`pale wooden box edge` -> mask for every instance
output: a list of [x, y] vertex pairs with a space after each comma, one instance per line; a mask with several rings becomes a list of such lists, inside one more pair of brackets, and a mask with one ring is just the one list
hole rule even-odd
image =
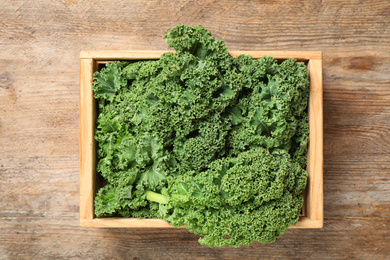
[[[172, 226], [162, 220], [156, 219], [112, 218], [95, 218], [93, 211], [93, 199], [96, 192], [95, 184], [96, 174], [96, 161], [95, 154], [96, 144], [94, 140], [94, 135], [96, 112], [92, 89], [92, 73], [97, 70], [97, 62], [111, 60], [138, 60], [157, 59], [164, 53], [169, 51], [120, 51], [110, 50], [96, 51], [80, 51], [80, 58], [80, 227], [123, 227], [168, 228]], [[231, 51], [232, 56], [237, 56], [241, 54], [252, 55], [255, 59], [264, 56], [271, 56], [281, 60], [291, 58], [307, 62], [309, 73], [310, 83], [309, 116], [310, 134], [309, 138], [308, 169], [309, 176], [305, 199], [306, 209], [305, 216], [301, 216], [297, 225], [289, 228], [323, 228], [323, 91], [322, 68], [322, 52], [312, 51]]]

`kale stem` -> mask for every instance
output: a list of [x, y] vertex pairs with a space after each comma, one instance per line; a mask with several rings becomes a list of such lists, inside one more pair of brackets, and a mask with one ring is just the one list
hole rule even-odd
[[150, 201], [155, 202], [162, 204], [166, 204], [168, 203], [168, 199], [167, 196], [151, 191], [147, 191], [146, 194], [146, 199]]

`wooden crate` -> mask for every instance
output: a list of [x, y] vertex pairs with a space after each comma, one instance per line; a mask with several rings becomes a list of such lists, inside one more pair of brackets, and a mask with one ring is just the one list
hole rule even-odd
[[[158, 59], [165, 51], [109, 51], [81, 51], [80, 56], [80, 226], [85, 227], [147, 227], [164, 228], [172, 226], [162, 220], [156, 219], [116, 218], [96, 218], [94, 214], [94, 196], [101, 185], [99, 176], [96, 171], [96, 143], [94, 139], [94, 131], [97, 117], [96, 106], [92, 89], [93, 73], [98, 70], [100, 64], [116, 60], [145, 60]], [[297, 224], [290, 228], [322, 228], [323, 224], [323, 97], [322, 74], [322, 52], [257, 51], [231, 51], [232, 56], [237, 56], [241, 54], [250, 55], [257, 59], [263, 56], [272, 56], [279, 60], [294, 58], [307, 64], [309, 70], [310, 86], [309, 111], [309, 123], [310, 129], [307, 171], [309, 175], [307, 187], [304, 193], [305, 197], [302, 213]]]

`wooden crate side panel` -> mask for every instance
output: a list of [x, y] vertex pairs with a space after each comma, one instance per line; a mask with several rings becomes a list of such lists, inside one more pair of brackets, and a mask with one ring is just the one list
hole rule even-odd
[[80, 59], [80, 220], [93, 219], [94, 217], [93, 201], [95, 189], [96, 160], [94, 134], [96, 112], [95, 109], [95, 103], [92, 90], [92, 78], [94, 67], [94, 61], [91, 59]]
[[81, 220], [79, 224], [83, 227], [104, 227], [111, 228], [172, 228], [174, 227], [163, 220], [157, 219], [145, 219], [129, 218], [125, 218], [113, 217], [111, 218], [98, 218], [85, 220]]
[[306, 200], [307, 202], [306, 216], [313, 220], [323, 220], [323, 97], [322, 74], [322, 60], [319, 59], [315, 60], [310, 60], [308, 64], [309, 69], [310, 83], [309, 115], [310, 129], [308, 159], [308, 171], [309, 175]]
[[[174, 52], [173, 50], [157, 51], [127, 51], [105, 50], [90, 50], [86, 51], [80, 51], [80, 59], [91, 59], [104, 61], [105, 60], [128, 60], [143, 59], [141, 60], [150, 59], [159, 59], [162, 54], [169, 52]], [[256, 58], [260, 58], [263, 56], [271, 56], [277, 59], [281, 59], [294, 58], [300, 61], [306, 61], [312, 59], [321, 59], [322, 53], [314, 51], [228, 51], [234, 58], [242, 54], [246, 55], [250, 55]]]
[[307, 217], [303, 216], [302, 215], [299, 219], [298, 223], [296, 225], [292, 225], [288, 228], [301, 229], [315, 229], [322, 228], [323, 226], [323, 220], [313, 220]]
[[81, 51], [80, 54], [80, 59], [91, 59], [99, 61], [112, 60], [140, 60], [155, 59], [159, 59], [162, 54], [169, 52], [173, 52], [172, 50], [160, 51], [127, 51], [105, 50], [88, 50], [86, 51]]
[[[80, 225], [83, 227], [106, 228], [175, 228], [163, 220], [157, 219], [145, 219], [127, 218], [123, 218], [113, 217], [111, 218], [105, 218], [85, 219], [80, 221]], [[293, 225], [289, 228], [321, 228], [323, 221], [321, 220], [312, 220], [307, 217], [302, 217], [299, 218], [297, 225]]]

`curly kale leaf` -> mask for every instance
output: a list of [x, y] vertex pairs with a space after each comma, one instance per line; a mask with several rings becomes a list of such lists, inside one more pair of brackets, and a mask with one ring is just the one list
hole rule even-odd
[[237, 157], [227, 157], [213, 161], [208, 170], [200, 173], [189, 171], [175, 178], [171, 178], [167, 189], [163, 189], [162, 194], [166, 196], [154, 200], [166, 206], [162, 217], [173, 225], [178, 227], [186, 225], [189, 230], [202, 236], [198, 242], [212, 246], [222, 246], [226, 245], [237, 247], [244, 245], [249, 245], [254, 241], [265, 243], [273, 242], [279, 236], [291, 225], [296, 224], [298, 220], [303, 201], [302, 192], [306, 184], [307, 172], [302, 169], [290, 157], [288, 153], [283, 150], [274, 150], [271, 154], [267, 149], [259, 147], [242, 153]]
[[183, 54], [189, 54], [202, 60], [207, 60], [212, 62], [216, 65], [222, 69], [222, 71], [230, 70], [233, 62], [233, 57], [229, 54], [224, 42], [214, 37], [212, 37], [211, 33], [200, 25], [195, 27], [191, 27], [183, 25], [179, 25], [170, 30], [167, 31], [164, 38], [168, 44], [168, 47], [173, 47], [179, 56]]
[[235, 125], [230, 133], [228, 142], [232, 149], [230, 152], [235, 155], [250, 148], [259, 146], [271, 149], [276, 148], [282, 148], [289, 152], [294, 153], [291, 147], [296, 145], [297, 140], [300, 144], [305, 143], [308, 137], [307, 118], [307, 102], [309, 90], [308, 88], [307, 69], [305, 65], [297, 62], [293, 59], [289, 59], [278, 65], [275, 59], [266, 57], [256, 60], [247, 56], [241, 56], [237, 58], [237, 63], [240, 70], [246, 74], [247, 84], [251, 89], [243, 93], [237, 104], [234, 105], [227, 110], [227, 116], [236, 120]]
[[122, 75], [122, 68], [127, 63], [119, 62], [116, 62], [107, 64], [106, 68], [100, 72], [95, 72], [94, 75], [93, 87], [92, 88], [94, 92], [94, 97], [98, 99], [102, 99], [112, 101], [116, 94], [122, 87], [126, 86], [127, 82]]
[[173, 47], [177, 53], [165, 53], [157, 60], [108, 63], [101, 71], [94, 74], [93, 92], [100, 106], [95, 136], [98, 146], [97, 153], [98, 159], [97, 170], [108, 183], [95, 196], [95, 216], [116, 216], [146, 218], [162, 218], [176, 227], [186, 225], [189, 230], [201, 236], [199, 243], [211, 246], [232, 246], [249, 245], [254, 241], [271, 243], [290, 226], [297, 223], [303, 201], [302, 193], [307, 181], [306, 163], [309, 129], [308, 125], [307, 102], [309, 95], [309, 84], [307, 66], [290, 58], [280, 63], [273, 57], [264, 57], [258, 59], [244, 55], [234, 58], [228, 52], [223, 41], [216, 39], [203, 26], [192, 27], [180, 25], [166, 32], [165, 37], [169, 47]]

